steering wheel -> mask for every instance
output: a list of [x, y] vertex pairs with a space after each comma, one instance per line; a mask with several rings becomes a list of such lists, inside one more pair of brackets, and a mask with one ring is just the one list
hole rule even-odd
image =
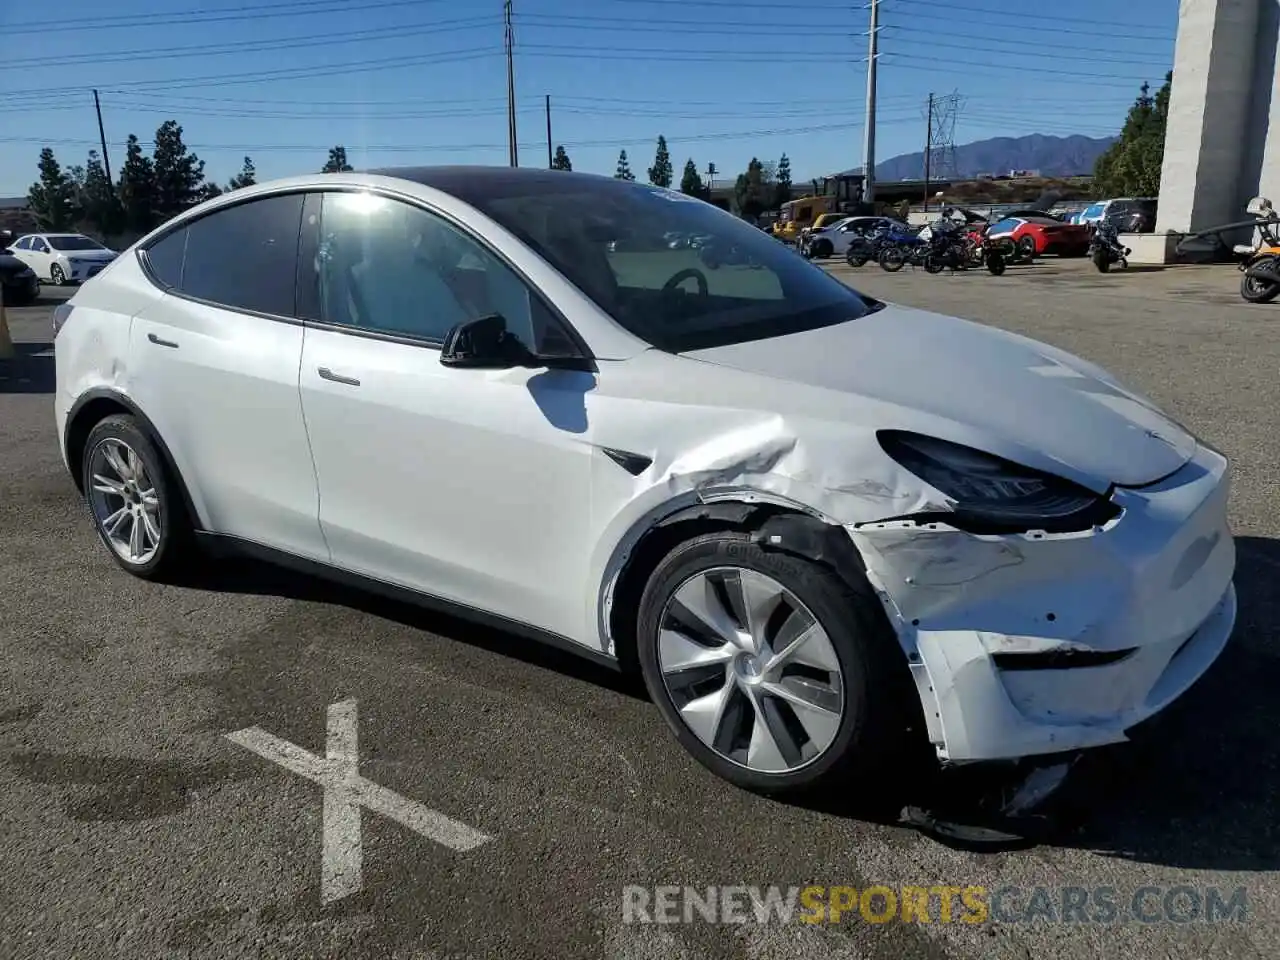
[[707, 278], [703, 272], [695, 268], [686, 268], [678, 272], [666, 281], [661, 291], [664, 296], [672, 293], [686, 280], [692, 278], [697, 281], [699, 296], [707, 297], [709, 291]]

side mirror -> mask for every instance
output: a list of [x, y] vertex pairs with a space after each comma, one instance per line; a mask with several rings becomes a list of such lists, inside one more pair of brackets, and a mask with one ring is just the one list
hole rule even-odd
[[500, 314], [492, 314], [461, 323], [453, 328], [447, 335], [442, 346], [440, 361], [443, 366], [452, 367], [492, 369], [510, 369], [518, 367], [542, 368], [593, 372], [595, 368], [591, 359], [583, 356], [538, 356], [531, 352], [520, 339], [507, 330], [505, 318]]
[[442, 366], [501, 369], [532, 365], [533, 356], [521, 342], [507, 330], [505, 319], [499, 314], [492, 314], [461, 323], [450, 330], [443, 343], [440, 360]]

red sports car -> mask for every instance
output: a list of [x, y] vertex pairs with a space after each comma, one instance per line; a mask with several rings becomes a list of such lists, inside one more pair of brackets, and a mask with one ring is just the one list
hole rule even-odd
[[1069, 224], [1048, 216], [1029, 216], [1009, 217], [992, 224], [987, 233], [988, 240], [1008, 239], [1015, 243], [1024, 255], [1038, 256], [1048, 254], [1057, 254], [1063, 256], [1083, 256], [1087, 254], [1090, 241], [1089, 229], [1084, 226]]

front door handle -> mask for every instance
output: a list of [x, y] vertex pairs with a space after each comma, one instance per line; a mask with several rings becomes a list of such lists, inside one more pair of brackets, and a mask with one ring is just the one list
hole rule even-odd
[[342, 384], [354, 386], [360, 386], [360, 381], [357, 379], [343, 376], [335, 373], [327, 367], [319, 367], [318, 372], [319, 376], [323, 379]]
[[180, 346], [178, 343], [163, 339], [153, 333], [149, 333], [148, 336], [148, 340], [153, 344], [176, 349]]

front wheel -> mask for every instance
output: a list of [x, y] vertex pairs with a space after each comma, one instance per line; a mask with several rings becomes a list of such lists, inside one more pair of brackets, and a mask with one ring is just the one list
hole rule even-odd
[[823, 259], [830, 257], [833, 252], [833, 247], [830, 241], [825, 239], [821, 239], [814, 242], [811, 246], [811, 250], [810, 254], [812, 258]]
[[987, 255], [986, 262], [986, 266], [989, 272], [995, 276], [1000, 276], [1004, 274], [1006, 269], [1006, 262], [1004, 256], [998, 251], [992, 251]]
[[1028, 260], [1034, 259], [1037, 254], [1037, 248], [1035, 239], [1031, 236], [1025, 236], [1018, 242], [1019, 251], [1023, 257]]
[[1108, 254], [1103, 250], [1099, 248], [1094, 251], [1091, 258], [1097, 270], [1102, 273], [1109, 273], [1110, 265], [1110, 260]]
[[927, 273], [932, 274], [939, 274], [944, 268], [944, 264], [940, 258], [930, 253], [925, 256], [923, 265]]
[[640, 601], [637, 648], [647, 690], [678, 740], [706, 768], [740, 787], [772, 794], [804, 792], [854, 771], [868, 774], [893, 753], [910, 721], [903, 722], [905, 660], [873, 591], [863, 579], [852, 587], [827, 567], [752, 543], [749, 534], [729, 531], [699, 536], [676, 547], [655, 569]]
[[51, 284], [60, 286], [66, 284], [66, 276], [61, 266], [55, 263], [51, 267], [50, 274]]

